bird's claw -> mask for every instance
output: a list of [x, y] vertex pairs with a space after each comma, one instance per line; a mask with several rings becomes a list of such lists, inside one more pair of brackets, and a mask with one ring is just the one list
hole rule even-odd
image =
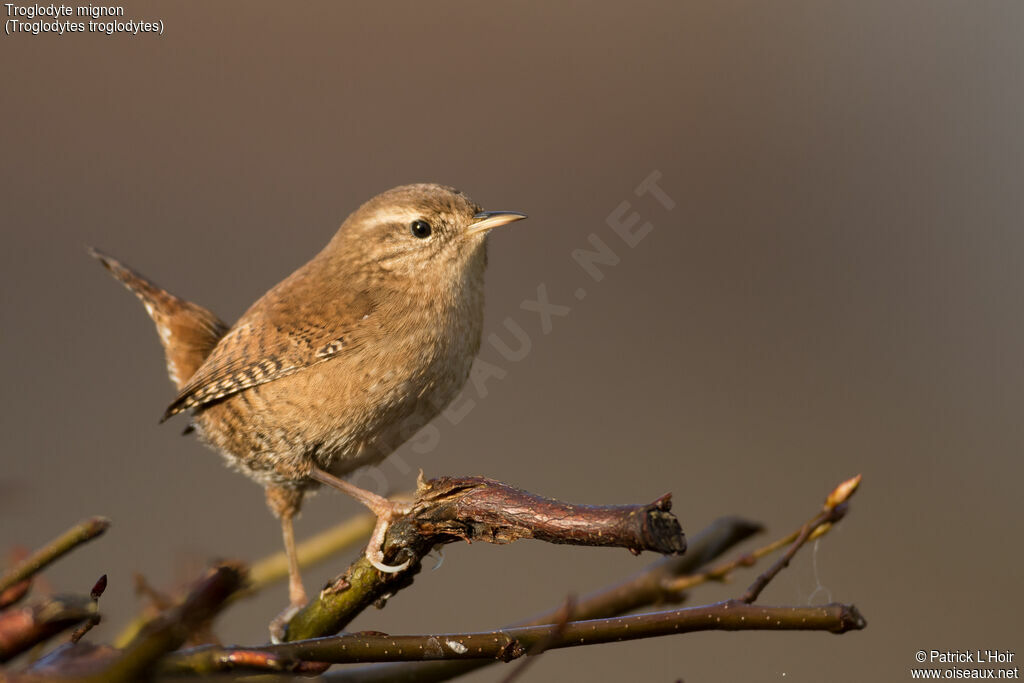
[[378, 515], [377, 522], [368, 543], [365, 555], [368, 562], [381, 572], [391, 574], [400, 572], [408, 568], [412, 562], [411, 558], [400, 565], [389, 565], [384, 562], [383, 546], [387, 531], [392, 521], [396, 518], [409, 513], [411, 509], [411, 505], [388, 501], [388, 507], [374, 510]]
[[366, 555], [366, 560], [374, 567], [384, 573], [398, 573], [408, 568], [411, 564], [411, 560], [407, 560], [400, 565], [389, 565], [382, 562], [383, 554], [379, 549], [374, 553], [368, 549]]
[[277, 644], [283, 643], [287, 627], [292, 618], [301, 610], [304, 605], [292, 603], [288, 606], [271, 621], [269, 625], [269, 629], [272, 643]]

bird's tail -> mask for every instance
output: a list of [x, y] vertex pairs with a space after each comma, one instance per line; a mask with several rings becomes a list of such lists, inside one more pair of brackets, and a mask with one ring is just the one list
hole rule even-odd
[[182, 388], [200, 366], [228, 329], [227, 325], [205, 308], [184, 300], [164, 290], [148, 279], [109, 256], [90, 247], [89, 253], [100, 261], [110, 272], [142, 301], [147, 312], [154, 322], [165, 351], [168, 373], [172, 381], [178, 389]]

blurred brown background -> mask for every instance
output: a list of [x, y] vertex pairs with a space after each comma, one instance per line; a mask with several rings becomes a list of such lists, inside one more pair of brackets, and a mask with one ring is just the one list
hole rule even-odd
[[[139, 3], [125, 7], [129, 18], [165, 20], [165, 36], [0, 36], [2, 83], [2, 354], [5, 368], [0, 455], [0, 548], [37, 545], [86, 515], [105, 514], [115, 521], [108, 535], [47, 572], [54, 587], [83, 592], [101, 572], [111, 576], [96, 639], [110, 639], [135, 610], [131, 573], [168, 586], [213, 556], [255, 559], [281, 547], [259, 487], [224, 468], [216, 455], [157, 419], [173, 395], [154, 330], [141, 306], [84, 254], [86, 244], [104, 248], [171, 289], [232, 321], [259, 295], [317, 251], [351, 210], [378, 191], [415, 180], [456, 184], [486, 207], [523, 210], [531, 219], [491, 238], [486, 335], [513, 317], [533, 340], [527, 358], [509, 363], [486, 340], [480, 357], [504, 370], [459, 425], [439, 421], [440, 444], [426, 456], [406, 447], [378, 470], [396, 491], [411, 485], [416, 474], [483, 474], [564, 499], [588, 503], [646, 502], [669, 490], [691, 534], [722, 513], [749, 515], [780, 536], [811, 515], [834, 484], [860, 471], [866, 479], [849, 518], [769, 587], [766, 604], [855, 601], [869, 621], [868, 630], [839, 637], [818, 633], [711, 633], [549, 653], [530, 670], [528, 680], [844, 681], [907, 680], [917, 649], [1020, 649], [1021, 409], [1024, 404], [1022, 227], [1024, 4], [947, 2], [504, 3]], [[524, 617], [635, 570], [654, 558], [525, 542], [507, 547], [449, 547], [443, 567], [352, 627], [406, 633], [485, 629]], [[224, 617], [219, 632], [229, 642], [257, 642], [286, 598], [283, 585]], [[297, 529], [303, 538], [359, 510], [351, 500], [325, 493], [310, 501]], [[596, 284], [571, 257], [595, 233], [622, 259]], [[623, 200], [654, 228], [636, 248], [627, 248], [604, 222]], [[538, 315], [519, 306], [541, 286], [570, 312], [543, 335]], [[633, 189], [654, 170], [676, 206], [670, 211]], [[709, 601], [740, 592], [754, 574], [696, 596]], [[340, 558], [305, 575], [313, 588], [347, 564]], [[508, 668], [477, 673], [475, 680], [498, 681]]]

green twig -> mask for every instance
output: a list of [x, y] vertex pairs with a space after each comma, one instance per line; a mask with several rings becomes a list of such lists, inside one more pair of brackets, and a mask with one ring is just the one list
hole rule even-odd
[[107, 667], [83, 679], [92, 683], [115, 683], [137, 681], [167, 653], [181, 646], [191, 633], [202, 627], [217, 614], [230, 596], [242, 586], [246, 573], [240, 565], [222, 564], [215, 568], [195, 586], [182, 604], [170, 610], [148, 624]]
[[[316, 565], [332, 556], [365, 540], [373, 530], [375, 519], [374, 515], [359, 515], [330, 528], [297, 545], [297, 551], [300, 567], [305, 568]], [[231, 601], [248, 597], [274, 583], [287, 578], [288, 573], [287, 558], [283, 552], [279, 552], [257, 561], [250, 566], [249, 579], [245, 587], [231, 596]], [[123, 647], [133, 639], [145, 625], [156, 617], [151, 611], [147, 610], [137, 616], [121, 630], [114, 640], [116, 646]]]
[[23, 582], [78, 546], [104, 533], [110, 525], [110, 521], [102, 517], [93, 517], [78, 524], [34, 553], [23, 561], [0, 577], [0, 594], [15, 585]]

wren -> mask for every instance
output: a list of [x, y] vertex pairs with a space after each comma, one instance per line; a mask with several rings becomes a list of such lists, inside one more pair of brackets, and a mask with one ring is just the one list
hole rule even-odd
[[289, 602], [294, 609], [306, 603], [295, 550], [293, 522], [306, 493], [324, 483], [348, 493], [373, 510], [379, 518], [365, 554], [380, 571], [398, 571], [405, 567], [384, 565], [381, 547], [389, 521], [405, 511], [402, 506], [341, 479], [359, 467], [377, 463], [441, 411], [463, 387], [481, 342], [487, 237], [491, 229], [527, 217], [512, 211], [487, 212], [456, 189], [432, 183], [397, 187], [372, 198], [349, 216], [323, 250], [256, 301], [231, 328], [206, 309], [173, 295], [109, 256], [90, 250], [112, 274], [140, 298], [156, 326], [165, 352], [168, 373], [179, 392], [164, 414], [163, 420], [188, 410], [192, 429], [233, 467], [265, 486], [268, 506], [280, 520], [289, 566]]

